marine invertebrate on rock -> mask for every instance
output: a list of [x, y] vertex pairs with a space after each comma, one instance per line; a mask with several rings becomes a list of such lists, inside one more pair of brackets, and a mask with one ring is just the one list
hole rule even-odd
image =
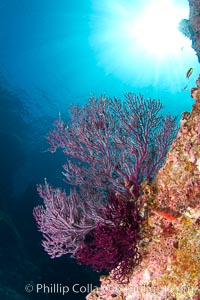
[[34, 208], [34, 216], [37, 222], [39, 230], [43, 233], [44, 239], [42, 243], [45, 249], [52, 258], [58, 257], [64, 254], [71, 253], [69, 254], [75, 255], [79, 247], [83, 242], [87, 233], [94, 229], [97, 223], [103, 220], [103, 209], [96, 193], [92, 198], [88, 191], [89, 190], [81, 190], [78, 194], [76, 190], [70, 190], [70, 195], [66, 196], [66, 193], [60, 189], [55, 189], [52, 187], [45, 181], [45, 186], [38, 185], [37, 190], [44, 202], [44, 206], [41, 205]]
[[141, 217], [139, 216], [139, 212], [134, 202], [123, 199], [118, 195], [110, 194], [104, 207], [105, 209], [104, 213], [105, 219], [105, 223], [98, 223], [94, 230], [93, 230], [87, 235], [87, 239], [82, 247], [81, 246], [76, 254], [78, 261], [84, 264], [89, 265], [95, 270], [100, 271], [104, 270], [109, 271], [113, 270], [113, 277], [119, 281], [123, 282], [128, 280], [128, 276], [134, 267], [138, 265], [141, 259], [141, 256], [138, 249], [138, 241], [140, 238], [140, 225], [142, 221]]
[[[110, 291], [116, 294], [115, 300], [120, 300], [122, 294], [124, 299], [132, 299], [136, 300], [147, 299], [153, 299], [158, 300], [163, 299], [174, 299], [178, 300], [199, 299], [200, 295], [200, 270], [199, 266], [200, 254], [200, 175], [199, 165], [200, 155], [199, 131], [200, 125], [200, 87], [195, 88], [195, 94], [192, 93], [194, 103], [190, 114], [183, 114], [183, 120], [189, 130], [183, 133], [181, 128], [168, 153], [166, 161], [151, 184], [157, 186], [152, 200], [149, 193], [138, 196], [137, 203], [145, 203], [150, 211], [149, 215], [145, 223], [146, 228], [145, 239], [138, 243], [140, 253], [145, 247], [145, 255], [142, 255], [142, 259], [138, 267], [134, 269], [130, 278], [130, 282], [125, 286], [120, 285], [109, 276], [102, 280], [101, 286], [98, 290], [98, 295], [93, 292], [87, 296], [87, 300], [97, 300], [102, 298], [111, 299]], [[159, 214], [153, 213], [153, 210], [159, 212]], [[148, 226], [151, 231], [148, 236]]]
[[138, 201], [144, 185], [146, 196], [152, 198], [154, 190], [150, 184], [156, 173], [162, 165], [168, 150], [177, 132], [176, 118], [169, 115], [163, 117], [160, 113], [162, 106], [160, 100], [145, 99], [142, 95], [138, 96], [128, 92], [124, 102], [106, 97], [92, 97], [85, 106], [72, 106], [70, 110], [70, 121], [66, 124], [60, 117], [55, 123], [55, 128], [51, 130], [48, 136], [51, 152], [55, 152], [60, 146], [67, 157], [67, 161], [64, 167], [65, 180], [76, 189], [72, 190], [68, 196], [60, 189], [54, 189], [46, 181], [44, 186], [38, 185], [38, 191], [44, 202], [44, 206], [35, 207], [34, 214], [38, 226], [44, 237], [43, 246], [48, 253], [53, 258], [69, 253], [81, 263], [90, 265], [96, 270], [113, 270], [113, 276], [120, 281], [127, 279], [128, 275], [134, 266], [138, 265], [141, 257], [138, 247], [138, 242], [141, 238], [140, 232], [142, 220], [145, 214], [145, 208], [142, 212], [143, 201]]
[[50, 145], [50, 151], [54, 153], [59, 146], [67, 156], [67, 162], [64, 166], [64, 175], [67, 182], [73, 185], [80, 185], [85, 184], [94, 186], [101, 189], [112, 190], [125, 193], [132, 187], [131, 192], [137, 197], [139, 193], [139, 184], [146, 179], [151, 180], [155, 175], [161, 166], [164, 160], [170, 145], [177, 134], [176, 118], [169, 115], [163, 118], [160, 114], [162, 107], [160, 100], [146, 99], [141, 95], [137, 96], [131, 93], [127, 93], [123, 102], [116, 99], [101, 96], [100, 99], [94, 97], [90, 98], [88, 104], [81, 106], [75, 105], [70, 108], [70, 120], [66, 125], [60, 117], [55, 123], [55, 128], [50, 131], [48, 138]]

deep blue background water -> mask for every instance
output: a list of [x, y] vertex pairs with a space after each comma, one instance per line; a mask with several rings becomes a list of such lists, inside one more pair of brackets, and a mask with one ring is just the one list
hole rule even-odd
[[[0, 0], [0, 7], [0, 171], [0, 202], [0, 230], [1, 234], [0, 263], [0, 299], [59, 299], [58, 295], [45, 296], [25, 293], [24, 286], [28, 283], [63, 283], [70, 286], [76, 283], [85, 285], [89, 283], [98, 284], [99, 274], [93, 272], [83, 266], [77, 266], [73, 260], [67, 257], [51, 260], [43, 250], [41, 244], [41, 235], [37, 232], [36, 227], [32, 214], [32, 208], [40, 202], [35, 188], [37, 183], [43, 182], [46, 176], [52, 185], [66, 187], [62, 179], [62, 165], [64, 161], [63, 155], [59, 152], [53, 155], [46, 151], [48, 147], [45, 140], [45, 136], [59, 112], [64, 115], [67, 111], [67, 106], [72, 103], [85, 103], [90, 95], [96, 95], [105, 94], [122, 98], [124, 93], [129, 92], [142, 93], [147, 97], [159, 98], [165, 106], [164, 113], [169, 112], [180, 117], [182, 111], [190, 110], [193, 102], [189, 94], [189, 88], [194, 85], [199, 69], [196, 56], [191, 47], [182, 47], [176, 56], [169, 55], [161, 59], [150, 55], [138, 47], [134, 40], [122, 39], [120, 32], [120, 21], [122, 8], [132, 7], [134, 12], [133, 17], [137, 17], [137, 13], [148, 1], [112, 0], [75, 0], [71, 1], [61, 0], [56, 1], [50, 0]], [[72, 293], [67, 295], [67, 299], [84, 299], [85, 295]], [[189, 67], [193, 67], [194, 71], [188, 82], [184, 75]], [[187, 7], [187, 0], [178, 0], [178, 4]], [[188, 83], [189, 87], [185, 92], [181, 89]]]

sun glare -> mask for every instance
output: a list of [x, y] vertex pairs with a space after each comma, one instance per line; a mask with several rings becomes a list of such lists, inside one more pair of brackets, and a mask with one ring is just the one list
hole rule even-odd
[[177, 79], [180, 73], [185, 71], [195, 58], [191, 45], [191, 41], [180, 33], [178, 29], [179, 22], [184, 18], [188, 18], [189, 8], [187, 0], [108, 0], [99, 1], [93, 0], [94, 10], [91, 20], [91, 45], [95, 50], [99, 65], [103, 66], [106, 74], [113, 74], [125, 82], [133, 82], [138, 86], [143, 85], [143, 86], [151, 84], [158, 85], [158, 81], [165, 78], [165, 82], [170, 79], [170, 83], [173, 86], [175, 78]]
[[169, 1], [161, 0], [154, 0], [151, 4], [147, 6], [138, 18], [131, 24], [129, 24], [129, 35], [132, 30], [132, 37], [148, 52], [157, 56], [162, 56], [170, 54], [177, 54], [182, 46], [183, 48], [187, 42], [185, 38], [178, 30], [178, 25], [180, 21], [183, 17], [187, 16], [187, 10], [179, 7]]

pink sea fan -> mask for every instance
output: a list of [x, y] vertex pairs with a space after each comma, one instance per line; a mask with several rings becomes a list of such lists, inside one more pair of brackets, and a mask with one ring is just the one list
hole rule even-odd
[[44, 239], [42, 243], [45, 249], [52, 258], [61, 256], [61, 255], [69, 253], [75, 255], [77, 250], [83, 242], [87, 233], [94, 229], [97, 223], [103, 221], [103, 210], [99, 202], [99, 197], [95, 194], [92, 198], [88, 191], [82, 191], [78, 194], [76, 190], [71, 190], [69, 196], [59, 188], [56, 189], [52, 188], [45, 180], [45, 186], [39, 185], [37, 189], [44, 202], [44, 206], [37, 206], [34, 210], [34, 216], [37, 222], [39, 230], [43, 233]]

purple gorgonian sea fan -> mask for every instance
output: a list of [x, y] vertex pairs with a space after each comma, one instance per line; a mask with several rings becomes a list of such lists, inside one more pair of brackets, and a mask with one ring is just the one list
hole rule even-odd
[[46, 181], [44, 186], [38, 185], [38, 191], [44, 202], [44, 206], [39, 206], [34, 209], [34, 216], [45, 239], [43, 245], [45, 249], [52, 258], [69, 253], [81, 263], [91, 265], [93, 269], [98, 271], [105, 270], [110, 271], [115, 269], [116, 278], [121, 281], [140, 260], [137, 243], [140, 238], [140, 227], [142, 222], [137, 205], [137, 199], [140, 194], [140, 184], [145, 180], [151, 181], [163, 163], [169, 148], [177, 133], [176, 118], [169, 115], [164, 117], [159, 113], [163, 107], [159, 100], [146, 99], [141, 95], [137, 96], [129, 92], [123, 101], [102, 96], [100, 98], [92, 97], [85, 106], [73, 105], [70, 109], [70, 119], [66, 124], [61, 117], [55, 122], [55, 128], [51, 130], [48, 136], [51, 153], [55, 152], [57, 148], [61, 147], [68, 158], [64, 168], [65, 181], [73, 187], [68, 196], [60, 189], [54, 189]]
[[67, 162], [64, 166], [64, 175], [67, 182], [74, 186], [87, 185], [101, 189], [117, 192], [124, 193], [132, 187], [132, 193], [137, 197], [139, 193], [139, 187], [142, 181], [147, 180], [151, 181], [163, 163], [169, 148], [177, 133], [176, 118], [168, 114], [165, 118], [159, 113], [163, 107], [159, 100], [145, 99], [142, 95], [138, 96], [131, 93], [127, 93], [123, 102], [115, 98], [113, 99], [101, 96], [100, 99], [93, 97], [89, 99], [88, 103], [84, 106], [73, 105], [70, 110], [70, 119], [67, 124], [60, 118], [55, 123], [55, 129], [51, 130], [48, 137], [51, 152], [55, 152], [57, 148], [61, 147], [67, 156]]

